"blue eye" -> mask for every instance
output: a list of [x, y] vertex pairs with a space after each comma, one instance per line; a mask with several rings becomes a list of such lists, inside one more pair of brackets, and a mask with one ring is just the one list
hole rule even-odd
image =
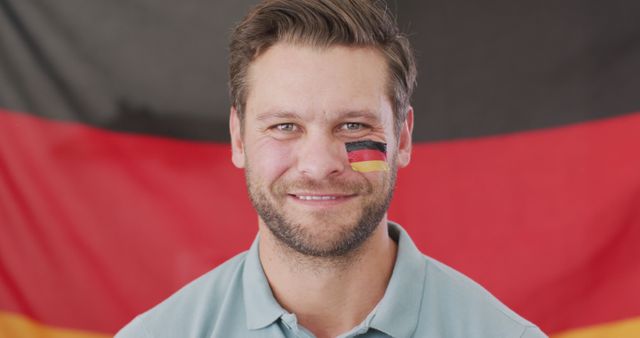
[[349, 131], [358, 131], [366, 127], [365, 126], [365, 125], [361, 123], [351, 122], [347, 122], [349, 123], [344, 123], [341, 128]]
[[291, 123], [284, 123], [276, 125], [272, 128], [274, 128], [278, 131], [285, 132], [292, 132], [296, 130], [297, 130], [297, 126], [295, 124]]

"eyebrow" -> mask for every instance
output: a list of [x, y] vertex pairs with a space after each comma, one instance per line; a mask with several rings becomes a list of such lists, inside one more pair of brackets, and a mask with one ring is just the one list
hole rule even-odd
[[341, 117], [348, 118], [354, 118], [361, 117], [373, 120], [378, 120], [379, 116], [376, 114], [368, 110], [358, 110], [354, 111], [349, 111], [340, 115]]
[[[300, 115], [296, 113], [288, 111], [275, 111], [271, 112], [267, 112], [259, 115], [255, 118], [259, 121], [263, 121], [273, 119], [297, 120], [301, 119]], [[342, 112], [337, 115], [341, 118], [363, 118], [371, 120], [378, 120], [380, 116], [368, 110], [350, 110], [343, 113]]]
[[256, 119], [259, 121], [263, 121], [276, 118], [277, 119], [300, 119], [300, 116], [297, 114], [292, 112], [282, 111], [276, 111], [274, 112], [269, 112], [258, 115]]

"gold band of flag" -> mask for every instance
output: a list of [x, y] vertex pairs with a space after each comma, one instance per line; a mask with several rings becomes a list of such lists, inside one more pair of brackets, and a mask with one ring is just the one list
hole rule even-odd
[[354, 171], [363, 172], [384, 171], [388, 171], [388, 167], [386, 161], [375, 160], [370, 161], [352, 162], [351, 166]]
[[609, 323], [582, 328], [572, 330], [561, 333], [551, 335], [551, 338], [635, 338], [640, 337], [640, 317]]
[[0, 337], [15, 338], [101, 338], [105, 338], [112, 337], [112, 335], [98, 333], [71, 329], [52, 327], [38, 322], [21, 315], [8, 312], [0, 311]]

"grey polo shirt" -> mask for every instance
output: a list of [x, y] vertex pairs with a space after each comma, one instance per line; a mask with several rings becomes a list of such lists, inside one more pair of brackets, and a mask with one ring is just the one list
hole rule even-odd
[[[382, 299], [363, 322], [339, 337], [403, 337], [518, 338], [546, 337], [537, 327], [514, 313], [479, 285], [460, 273], [421, 253], [404, 230], [397, 224], [389, 222], [389, 234], [398, 244], [397, 257], [389, 284]], [[206, 337], [314, 337], [309, 331], [297, 323], [295, 314], [289, 313], [278, 304], [272, 293], [261, 265], [258, 252], [259, 239], [255, 239], [249, 251], [240, 254], [192, 282], [155, 307], [137, 317], [117, 334], [116, 338], [143, 337], [171, 338]]]

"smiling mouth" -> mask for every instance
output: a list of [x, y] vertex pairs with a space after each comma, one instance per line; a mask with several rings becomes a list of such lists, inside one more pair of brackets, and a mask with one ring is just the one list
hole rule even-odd
[[329, 194], [325, 195], [321, 194], [290, 194], [288, 195], [302, 201], [332, 201], [345, 199], [351, 197], [355, 196], [353, 195], [337, 195]]
[[303, 200], [334, 200], [338, 198], [339, 197], [333, 196], [308, 196], [300, 195], [298, 196], [296, 195], [297, 198]]

